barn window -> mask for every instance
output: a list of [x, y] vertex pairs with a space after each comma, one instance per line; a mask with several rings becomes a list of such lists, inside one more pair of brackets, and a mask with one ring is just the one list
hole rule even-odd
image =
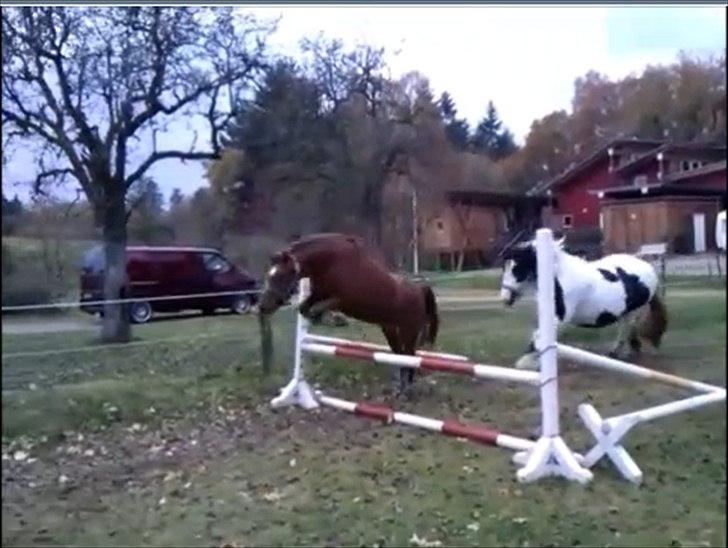
[[696, 169], [700, 168], [703, 164], [703, 162], [699, 161], [692, 161], [691, 164], [691, 169]]
[[647, 176], [643, 174], [634, 177], [633, 182], [634, 186], [643, 186], [643, 185], [647, 184]]
[[564, 228], [568, 228], [572, 227], [572, 215], [563, 215], [562, 222], [563, 229]]
[[442, 230], [444, 229], [444, 225], [442, 221], [437, 221], [436, 225], [438, 230]]
[[683, 160], [681, 163], [681, 170], [684, 171], [688, 171], [690, 168], [690, 162], [687, 160]]

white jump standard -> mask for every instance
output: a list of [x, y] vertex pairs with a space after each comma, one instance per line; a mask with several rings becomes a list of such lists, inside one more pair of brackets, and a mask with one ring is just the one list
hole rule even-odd
[[723, 388], [657, 371], [618, 360], [598, 355], [576, 348], [559, 344], [557, 347], [558, 355], [578, 363], [643, 378], [676, 387], [692, 390], [703, 394], [604, 419], [600, 415], [591, 404], [581, 404], [578, 409], [579, 416], [595, 438], [596, 444], [584, 457], [584, 465], [590, 467], [605, 456], [609, 458], [623, 477], [634, 483], [640, 484], [644, 476], [632, 458], [620, 443], [621, 439], [637, 424], [653, 420], [713, 403], [718, 403], [726, 400], [726, 390]]

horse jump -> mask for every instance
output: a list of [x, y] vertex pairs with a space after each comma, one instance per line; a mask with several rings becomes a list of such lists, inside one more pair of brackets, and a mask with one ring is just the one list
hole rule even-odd
[[[555, 341], [548, 341], [548, 333], [555, 333], [554, 316], [539, 310], [539, 321], [541, 337], [538, 347], [546, 349], [539, 354], [543, 364], [539, 372], [522, 371], [511, 368], [473, 363], [464, 357], [432, 352], [422, 352], [413, 356], [384, 351], [385, 347], [343, 339], [329, 338], [309, 333], [309, 321], [299, 313], [297, 320], [293, 378], [270, 403], [275, 408], [290, 405], [311, 409], [323, 405], [371, 417], [422, 428], [448, 435], [453, 435], [517, 451], [514, 460], [523, 465], [517, 474], [519, 480], [525, 482], [532, 481], [546, 475], [558, 475], [586, 484], [592, 477], [591, 472], [579, 464], [582, 458], [570, 450], [559, 434], [559, 416]], [[313, 390], [304, 378], [303, 366], [305, 354], [313, 354], [344, 357], [388, 365], [400, 368], [422, 369], [522, 383], [539, 388], [541, 397], [542, 437], [535, 442], [482, 427], [467, 425], [454, 421], [443, 421], [399, 412], [373, 404], [349, 402], [329, 397]], [[302, 278], [299, 289], [299, 302], [304, 302], [308, 295], [308, 281]], [[546, 271], [540, 280], [553, 279], [552, 263], [544, 260], [540, 262]], [[550, 294], [553, 302], [553, 284], [539, 284], [539, 290]], [[549, 253], [547, 246], [539, 253]]]
[[[517, 472], [518, 481], [529, 482], [545, 476], [556, 475], [585, 484], [593, 478], [590, 468], [604, 456], [608, 456], [626, 479], [638, 484], [642, 479], [642, 472], [619, 442], [637, 424], [709, 404], [725, 401], [726, 392], [724, 388], [660, 372], [557, 343], [557, 326], [554, 293], [555, 256], [557, 248], [550, 230], [540, 229], [536, 236], [538, 325], [534, 345], [540, 367], [536, 372], [473, 363], [464, 356], [422, 351], [413, 356], [392, 353], [384, 346], [309, 333], [307, 320], [299, 313], [297, 321], [293, 378], [270, 403], [274, 408], [294, 404], [309, 409], [322, 405], [390, 423], [398, 423], [505, 448], [517, 451], [512, 460], [522, 466]], [[314, 392], [303, 377], [303, 354], [345, 357], [403, 368], [422, 369], [516, 382], [540, 387], [541, 437], [535, 442], [482, 427], [412, 415], [367, 402], [353, 402], [328, 396], [318, 391]], [[579, 405], [579, 416], [596, 439], [595, 445], [583, 456], [572, 451], [560, 436], [557, 355], [588, 366], [596, 367], [698, 391], [701, 395], [605, 419], [589, 404]], [[307, 280], [302, 280], [298, 298], [302, 300], [307, 296]]]

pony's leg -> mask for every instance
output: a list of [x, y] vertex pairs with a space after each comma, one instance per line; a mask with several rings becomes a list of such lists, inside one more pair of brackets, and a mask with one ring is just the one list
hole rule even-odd
[[338, 299], [332, 297], [328, 299], [324, 299], [310, 306], [307, 311], [308, 317], [312, 323], [319, 323], [326, 312], [335, 309], [339, 303]]
[[614, 349], [609, 353], [609, 357], [620, 359], [625, 359], [629, 357], [629, 352], [625, 349], [631, 343], [632, 335], [635, 329], [635, 324], [637, 315], [635, 310], [624, 315], [619, 321], [617, 338]]
[[[406, 327], [404, 328], [400, 328], [400, 333], [402, 345], [402, 353], [406, 355], [415, 355], [421, 331], [413, 328]], [[416, 371], [412, 368], [403, 368], [400, 370], [401, 384], [401, 389], [404, 391], [413, 385]]]
[[[390, 325], [383, 325], [381, 328], [384, 334], [390, 348], [395, 353], [400, 354], [404, 353], [400, 335], [398, 327]], [[402, 390], [403, 382], [407, 368], [400, 367], [392, 369], [392, 380], [394, 392], [401, 396]]]
[[319, 303], [319, 298], [312, 293], [302, 302], [298, 305], [298, 311], [301, 315], [310, 320], [310, 310], [318, 301]]
[[[524, 354], [516, 361], [515, 368], [519, 369], [534, 370], [538, 370], [540, 366], [539, 359], [539, 355], [536, 348], [536, 343], [539, 333], [537, 328], [533, 333], [528, 346]], [[556, 339], [558, 342], [560, 333], [563, 331], [563, 327], [565, 323], [557, 318], [556, 321]]]
[[538, 336], [538, 330], [535, 330], [532, 335], [525, 353], [518, 359], [515, 365], [515, 369], [524, 369], [531, 370], [538, 369], [538, 356], [536, 349], [535, 342]]
[[639, 335], [638, 324], [642, 322], [646, 314], [648, 313], [647, 306], [643, 306], [636, 312], [630, 327], [629, 338], [629, 344], [632, 351], [637, 355], [641, 350], [642, 346], [642, 342]]

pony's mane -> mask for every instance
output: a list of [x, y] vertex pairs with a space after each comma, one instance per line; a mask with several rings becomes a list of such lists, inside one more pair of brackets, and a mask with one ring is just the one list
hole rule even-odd
[[297, 240], [290, 244], [289, 250], [293, 252], [307, 251], [317, 246], [345, 243], [361, 246], [363, 246], [363, 240], [357, 236], [335, 233], [319, 233], [307, 236]]
[[303, 254], [314, 253], [331, 249], [340, 249], [342, 245], [363, 251], [373, 260], [383, 265], [386, 265], [386, 260], [379, 250], [367, 244], [365, 240], [361, 237], [356, 235], [337, 233], [319, 233], [304, 237], [292, 243], [289, 247], [290, 252], [296, 254]]

